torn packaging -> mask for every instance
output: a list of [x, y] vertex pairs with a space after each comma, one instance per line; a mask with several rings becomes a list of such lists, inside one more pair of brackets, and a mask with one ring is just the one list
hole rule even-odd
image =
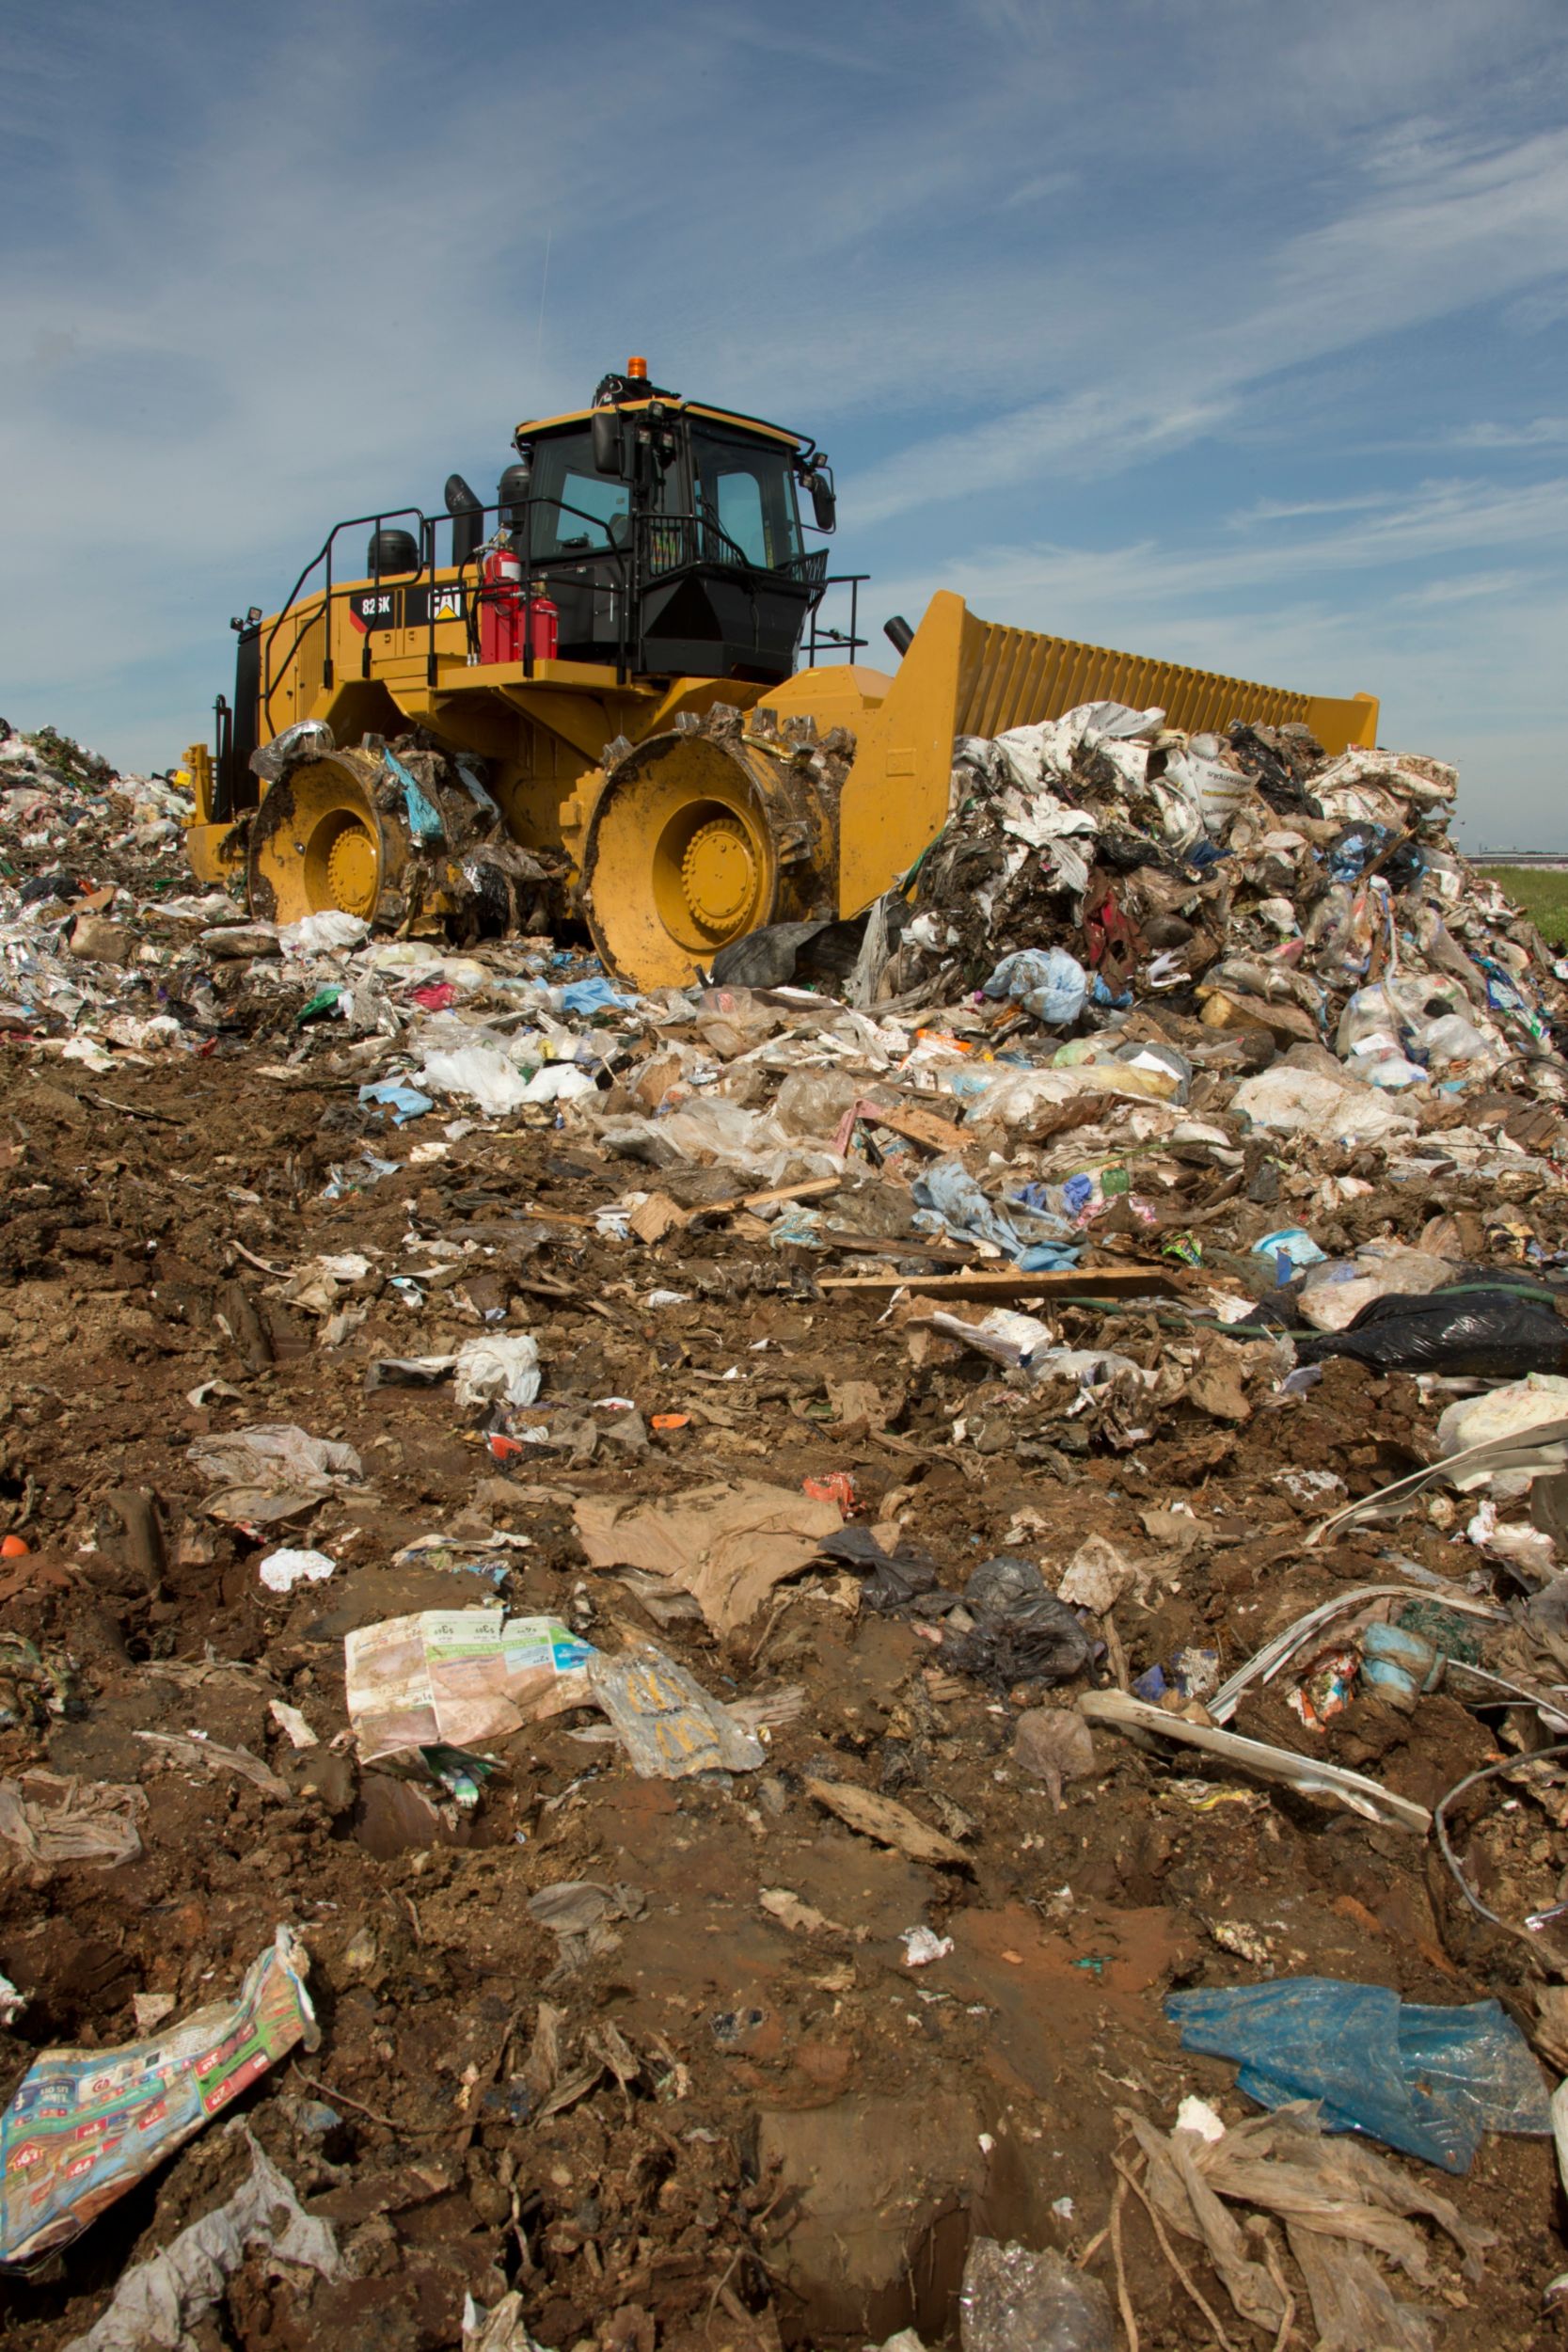
[[588, 1679], [592, 1694], [614, 1728], [638, 1776], [680, 1779], [705, 1772], [745, 1772], [758, 1769], [768, 1759], [765, 1744], [652, 1643], [639, 1642], [613, 1658], [595, 1651], [589, 1660]]
[[309, 1957], [293, 1931], [279, 1926], [274, 1941], [249, 1967], [236, 2001], [212, 2004], [156, 2038], [112, 2050], [62, 2048], [47, 2051], [31, 2065], [0, 2120], [0, 2264], [26, 2266], [68, 2245], [103, 2211], [301, 2042], [313, 2050], [319, 2039], [305, 1979]]
[[499, 1610], [428, 1611], [358, 1629], [344, 1637], [347, 1707], [363, 1762], [438, 1743], [466, 1748], [518, 1730], [525, 1724], [590, 1702], [586, 1667], [594, 1652], [557, 1620], [546, 1617], [508, 1618]]
[[92, 2327], [64, 2348], [66, 2352], [143, 2352], [146, 2346], [182, 2347], [198, 2341], [189, 2330], [220, 2298], [226, 2283], [253, 2249], [264, 2249], [270, 2264], [311, 2270], [329, 2280], [341, 2276], [343, 2267], [331, 2225], [306, 2213], [292, 2185], [251, 2137], [244, 2122], [230, 2125], [243, 2135], [251, 2155], [251, 2173], [227, 2201], [179, 2233], [156, 2254], [122, 2273], [108, 2308]]
[[294, 1423], [265, 1424], [197, 1439], [187, 1456], [199, 1475], [215, 1489], [205, 1505], [208, 1515], [231, 1522], [266, 1523], [298, 1515], [341, 1486], [359, 1484], [363, 1470], [358, 1454], [347, 1444], [316, 1438]]

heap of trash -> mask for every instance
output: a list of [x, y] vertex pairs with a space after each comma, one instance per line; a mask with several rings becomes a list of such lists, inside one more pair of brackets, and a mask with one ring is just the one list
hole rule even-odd
[[1319, 2343], [1433, 2350], [1538, 2341], [1568, 2282], [1556, 2151], [1568, 2152], [1568, 970], [1451, 844], [1454, 770], [1383, 750], [1327, 756], [1300, 727], [1185, 737], [1108, 703], [956, 749], [948, 824], [867, 915], [760, 931], [684, 989], [636, 990], [561, 924], [460, 944], [324, 914], [280, 928], [184, 873], [179, 783], [121, 776], [59, 736], [0, 734], [0, 2248], [16, 2344], [54, 2352], [183, 2343], [603, 2352]]

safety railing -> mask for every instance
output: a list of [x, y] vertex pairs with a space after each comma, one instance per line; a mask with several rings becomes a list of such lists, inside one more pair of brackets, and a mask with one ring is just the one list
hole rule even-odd
[[[821, 599], [812, 607], [806, 647], [807, 667], [818, 667], [820, 657], [829, 649], [847, 660], [853, 660], [855, 652], [870, 641], [858, 633], [858, 589], [872, 576], [857, 575], [825, 575], [820, 581], [821, 591], [847, 587], [849, 592], [849, 624], [847, 631], [821, 622]], [[826, 549], [816, 551], [822, 557], [825, 574]]]
[[[407, 614], [406, 591], [426, 584], [423, 619], [428, 683], [436, 683], [436, 628], [442, 620], [462, 616], [470, 655], [478, 657], [478, 612], [490, 590], [477, 565], [501, 531], [521, 558], [525, 674], [533, 673], [533, 569], [584, 557], [612, 562], [617, 574], [617, 682], [630, 675], [640, 589], [671, 572], [700, 564], [742, 573], [755, 584], [776, 577], [810, 592], [810, 660], [830, 644], [850, 656], [865, 641], [857, 634], [857, 586], [867, 575], [827, 576], [827, 549], [809, 550], [769, 570], [757, 566], [711, 514], [641, 514], [618, 542], [606, 519], [560, 500], [534, 498], [469, 509], [465, 516], [429, 516], [410, 506], [337, 522], [299, 575], [261, 642], [260, 669], [261, 735], [265, 741], [279, 726], [272, 703], [311, 630], [320, 626], [323, 635], [321, 684], [329, 690], [335, 682], [333, 604], [352, 592], [336, 578], [336, 542], [343, 533], [370, 530], [374, 552], [388, 526], [408, 526], [419, 555], [414, 568], [386, 573], [376, 566], [350, 574], [355, 593], [402, 593], [401, 614]], [[546, 507], [589, 525], [592, 535], [587, 548], [533, 548], [535, 516]], [[849, 631], [818, 628], [817, 610], [825, 588], [848, 584], [851, 592]], [[442, 571], [455, 572], [457, 614], [439, 613], [436, 581]], [[453, 533], [460, 524], [478, 544], [459, 562], [454, 553]], [[372, 675], [371, 630], [366, 628], [360, 675]], [[438, 533], [447, 532], [446, 562], [441, 562]]]

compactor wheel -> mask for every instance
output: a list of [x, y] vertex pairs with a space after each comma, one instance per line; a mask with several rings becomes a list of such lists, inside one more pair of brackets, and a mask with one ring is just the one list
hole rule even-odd
[[608, 966], [639, 987], [684, 986], [726, 944], [778, 918], [781, 862], [763, 791], [743, 749], [728, 741], [689, 735], [658, 738], [633, 755], [607, 780], [589, 818], [583, 854], [586, 911], [596, 945]]
[[300, 765], [265, 792], [252, 825], [248, 857], [249, 898], [253, 913], [284, 925], [316, 913], [337, 910], [372, 921], [384, 891], [402, 869], [407, 855], [406, 838], [397, 818], [378, 810], [371, 788], [381, 769], [371, 755], [351, 752], [328, 754]]

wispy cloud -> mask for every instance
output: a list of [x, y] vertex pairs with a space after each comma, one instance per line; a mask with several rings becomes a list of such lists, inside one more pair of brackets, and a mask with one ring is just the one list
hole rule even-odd
[[1568, 444], [1568, 416], [1545, 416], [1517, 424], [1481, 422], [1454, 428], [1448, 437], [1451, 447], [1481, 451], [1533, 450]]

